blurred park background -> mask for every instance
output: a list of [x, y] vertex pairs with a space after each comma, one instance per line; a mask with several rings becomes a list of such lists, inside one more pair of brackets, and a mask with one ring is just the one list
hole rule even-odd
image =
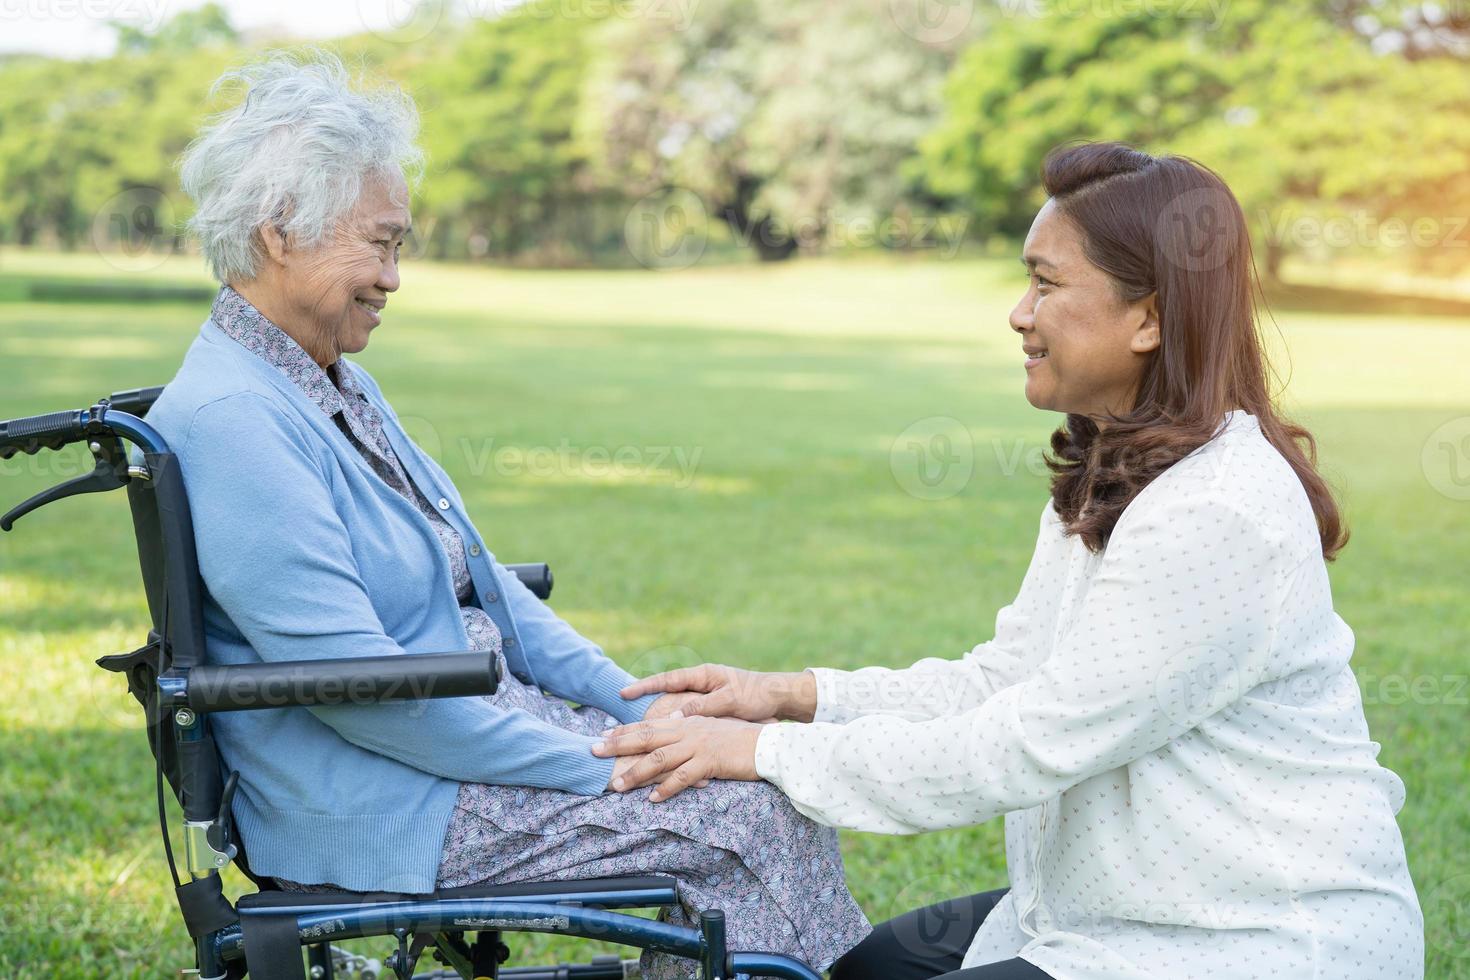
[[[210, 88], [221, 72], [270, 48], [320, 42], [371, 78], [399, 83], [419, 101], [428, 158], [400, 292], [363, 355], [414, 436], [450, 471], [499, 557], [553, 563], [559, 611], [636, 674], [709, 660], [766, 669], [891, 664], [960, 653], [991, 635], [994, 613], [1019, 587], [1048, 490], [1042, 455], [1059, 417], [1030, 409], [1007, 312], [1026, 287], [1017, 247], [1038, 205], [1040, 158], [1064, 139], [1108, 138], [1193, 156], [1222, 173], [1246, 209], [1270, 311], [1264, 322], [1286, 411], [1312, 429], [1355, 536], [1332, 571], [1336, 607], [1358, 637], [1354, 663], [1380, 760], [1405, 778], [1409, 799], [1400, 817], [1429, 932], [1428, 977], [1470, 977], [1470, 603], [1470, 11], [1461, 0], [574, 0], [310, 4], [317, 32], [264, 23], [251, 5], [133, 0], [0, 0], [0, 419], [82, 406], [111, 391], [168, 381], [215, 291], [181, 225], [190, 213], [172, 166], [202, 120], [237, 94]], [[141, 643], [146, 620], [124, 500], [113, 495], [66, 502], [19, 522], [0, 553], [0, 978], [159, 978], [191, 963], [157, 842], [150, 756], [127, 694], [90, 660]], [[1005, 882], [1000, 821], [976, 828], [906, 839], [844, 834], [850, 885], [873, 920]], [[90, 468], [85, 452], [0, 462], [0, 506]], [[588, 957], [597, 948], [517, 936], [513, 964]]]

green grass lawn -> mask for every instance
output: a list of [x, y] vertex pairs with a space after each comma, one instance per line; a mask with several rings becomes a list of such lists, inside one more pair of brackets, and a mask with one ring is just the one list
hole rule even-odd
[[[1060, 416], [1031, 410], [1022, 396], [1023, 366], [1005, 315], [1024, 285], [1015, 262], [897, 263], [862, 260], [651, 273], [518, 272], [412, 265], [362, 361], [376, 376], [413, 434], [455, 477], [483, 534], [502, 560], [549, 560], [557, 571], [556, 609], [636, 674], [705, 659], [764, 669], [908, 663], [925, 655], [957, 656], [992, 633], [994, 614], [1018, 589], [1048, 490], [1039, 455]], [[1405, 778], [1410, 794], [1400, 820], [1429, 927], [1429, 977], [1470, 977], [1470, 689], [1466, 689], [1470, 574], [1470, 441], [1441, 425], [1470, 416], [1470, 320], [1290, 312], [1274, 332], [1290, 411], [1319, 435], [1323, 466], [1342, 493], [1355, 537], [1332, 570], [1337, 608], [1358, 637], [1354, 661], [1382, 762]], [[90, 661], [141, 642], [146, 620], [123, 495], [72, 499], [26, 519], [0, 541], [0, 856], [0, 978], [159, 978], [193, 962], [166, 881], [153, 806], [151, 756], [119, 680]], [[167, 382], [207, 311], [207, 303], [36, 303], [24, 299], [28, 279], [124, 277], [103, 259], [5, 253], [0, 261], [0, 419], [81, 406], [112, 390]], [[932, 901], [1005, 883], [1000, 820], [972, 829], [907, 838], [844, 835], [850, 886], [874, 921]], [[7, 504], [82, 470], [83, 453], [0, 462], [0, 502]], [[513, 936], [514, 964], [589, 956], [601, 946]], [[955, 467], [933, 473], [945, 498], [915, 479], [914, 432]], [[202, 282], [195, 260], [177, 260], [127, 278]], [[353, 944], [384, 954], [384, 941]]]

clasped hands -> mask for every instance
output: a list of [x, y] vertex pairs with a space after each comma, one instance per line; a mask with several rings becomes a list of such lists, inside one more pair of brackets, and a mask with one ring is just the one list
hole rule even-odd
[[660, 803], [691, 787], [706, 786], [711, 779], [756, 780], [755, 748], [763, 725], [783, 720], [810, 721], [815, 709], [815, 678], [809, 673], [765, 673], [709, 664], [652, 675], [628, 686], [620, 692], [626, 700], [661, 692], [641, 722], [610, 729], [592, 750], [595, 755], [617, 759], [608, 789], [625, 792], [656, 783], [649, 800]]

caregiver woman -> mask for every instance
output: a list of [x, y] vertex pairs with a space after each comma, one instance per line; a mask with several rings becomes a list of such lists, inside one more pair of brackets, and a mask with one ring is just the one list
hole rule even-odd
[[[624, 690], [626, 698], [657, 692], [704, 692], [676, 717], [617, 728], [595, 754], [650, 754], [622, 776], [621, 790], [655, 782], [654, 799], [667, 799], [700, 779], [768, 779], [814, 820], [858, 830], [897, 834], [964, 826], [1005, 814], [1010, 888], [949, 901], [887, 922], [834, 965], [834, 980], [1093, 978], [1421, 978], [1423, 923], [1395, 818], [1406, 797], [1399, 777], [1377, 764], [1349, 661], [1354, 634], [1333, 611], [1326, 565], [1347, 539], [1336, 505], [1313, 465], [1313, 439], [1273, 410], [1252, 304], [1253, 270], [1245, 222], [1236, 200], [1215, 174], [1184, 158], [1151, 156], [1118, 144], [1062, 147], [1044, 165], [1045, 202], [1023, 246], [1030, 284], [1009, 318], [1025, 353], [1026, 398], [1035, 408], [1067, 413], [1052, 441], [1054, 474], [1033, 557], [1015, 602], [998, 612], [994, 637], [958, 660], [924, 659], [908, 668], [763, 674], [714, 665], [652, 676]], [[806, 724], [755, 724], [772, 717]]]

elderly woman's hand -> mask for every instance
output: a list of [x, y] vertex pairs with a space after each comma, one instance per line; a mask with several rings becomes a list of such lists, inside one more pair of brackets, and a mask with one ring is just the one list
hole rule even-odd
[[[618, 757], [611, 788], [617, 791], [627, 791], [657, 781], [657, 785], [649, 797], [652, 802], [661, 802], [692, 786], [701, 785], [712, 779], [758, 780], [755, 763], [756, 745], [762, 726], [739, 720], [693, 717], [641, 722], [611, 729], [591, 751], [601, 757]], [[627, 769], [618, 769], [626, 756], [639, 756]]]
[[[730, 717], [759, 722], [783, 720], [811, 721], [816, 705], [815, 679], [809, 672], [773, 673], [750, 671], [717, 664], [704, 664], [652, 675], [624, 688], [621, 693], [625, 699], [633, 699], [650, 693], [665, 692], [648, 712], [649, 720], [664, 716], [676, 708], [686, 716]], [[676, 694], [684, 698], [659, 714], [654, 713]]]

